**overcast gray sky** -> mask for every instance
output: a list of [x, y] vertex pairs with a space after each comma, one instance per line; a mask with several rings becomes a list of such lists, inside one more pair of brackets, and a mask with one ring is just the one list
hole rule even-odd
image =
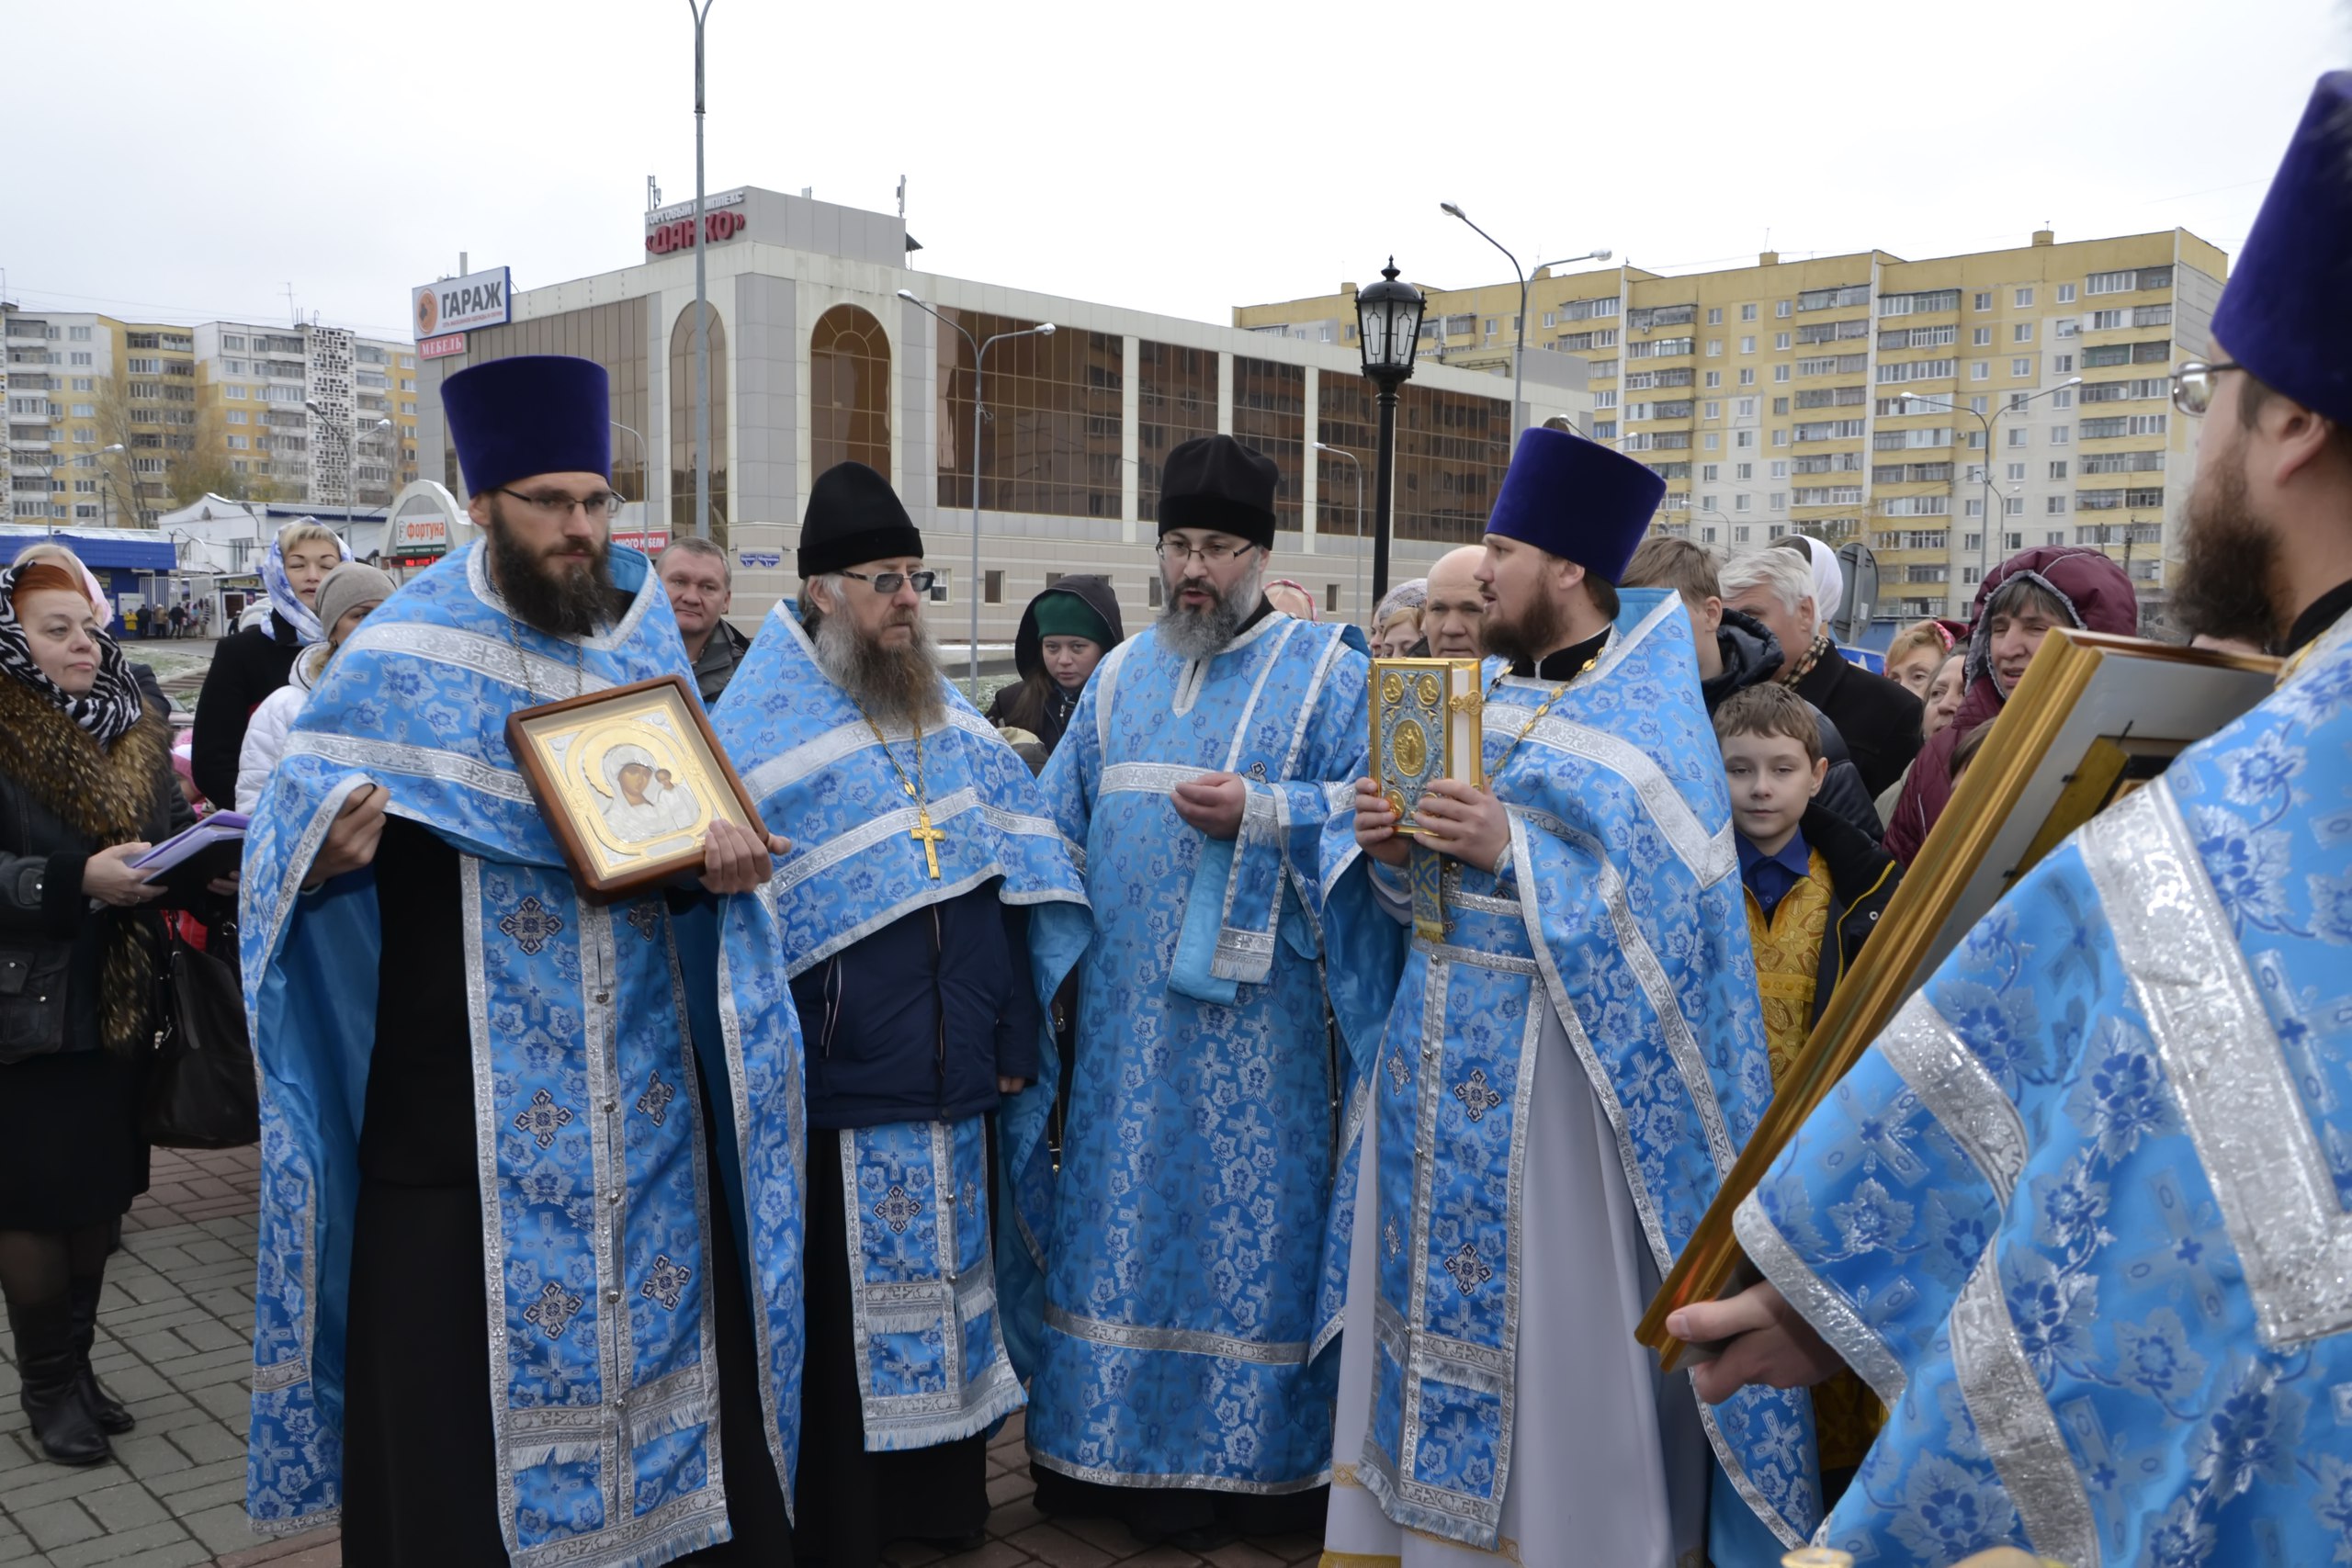
[[[1368, 281], [1392, 250], [1408, 276], [1452, 287], [1507, 276], [1500, 258], [1437, 208], [1450, 197], [1528, 262], [1606, 245], [1636, 264], [1673, 272], [1742, 263], [1770, 240], [1788, 257], [1882, 247], [1909, 258], [2020, 243], [2046, 220], [2064, 240], [2183, 225], [2235, 253], [2318, 71], [2352, 63], [2352, 16], [2342, 0], [2007, 0], [1892, 5], [1845, 0], [1656, 0], [1634, 6], [1232, 4], [805, 4], [718, 0], [709, 23], [708, 189], [751, 183], [888, 211], [903, 173], [922, 264], [942, 273], [1221, 321], [1230, 307]], [[693, 195], [692, 30], [686, 0], [8, 0], [5, 25], [12, 170], [0, 231], [8, 294], [27, 306], [161, 319], [284, 319], [288, 297], [329, 322], [406, 337], [408, 289], [457, 265], [509, 265], [521, 289], [616, 267], [639, 255], [645, 175], [673, 202]]]

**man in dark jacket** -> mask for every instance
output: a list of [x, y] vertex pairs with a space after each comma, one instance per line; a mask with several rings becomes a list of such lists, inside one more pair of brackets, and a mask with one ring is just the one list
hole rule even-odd
[[1812, 575], [1804, 558], [1792, 551], [1766, 548], [1743, 552], [1724, 564], [1719, 575], [1726, 605], [1752, 615], [1772, 630], [1784, 653], [1778, 676], [1837, 725], [1871, 799], [1897, 780], [1920, 747], [1921, 701], [1898, 682], [1854, 666], [1817, 627]]
[[724, 549], [706, 538], [688, 536], [674, 541], [658, 557], [654, 568], [670, 601], [705, 708], [716, 705], [752, 640], [735, 629], [726, 618], [731, 604], [731, 569]]
[[[1691, 620], [1704, 705], [1711, 717], [1734, 693], [1776, 679], [1783, 663], [1781, 645], [1770, 627], [1751, 615], [1724, 607], [1713, 555], [1696, 544], [1660, 536], [1645, 540], [1631, 558], [1623, 588], [1664, 587], [1675, 589]], [[1815, 706], [1813, 711], [1828, 772], [1814, 803], [1875, 840], [1881, 827], [1876, 809], [1836, 725]]]

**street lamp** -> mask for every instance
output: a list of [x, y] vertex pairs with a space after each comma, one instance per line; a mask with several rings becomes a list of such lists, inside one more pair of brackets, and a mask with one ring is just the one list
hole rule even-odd
[[[102, 475], [100, 489], [102, 507], [102, 527], [111, 527], [111, 510], [112, 488]], [[98, 467], [96, 459], [107, 456], [125, 453], [128, 447], [123, 444], [118, 443], [102, 447], [96, 453], [76, 460], [76, 466], [86, 460], [93, 467]], [[55, 531], [53, 526], [48, 531], [52, 537]]]
[[2076, 376], [2052, 387], [2013, 400], [1994, 411], [1989, 418], [1973, 407], [1964, 407], [1951, 400], [1931, 399], [1922, 394], [1905, 392], [1899, 395], [1907, 413], [1911, 404], [1921, 404], [1929, 409], [1967, 413], [1978, 419], [1984, 432], [1984, 451], [1980, 475], [1984, 493], [1984, 532], [1980, 536], [1980, 584], [1990, 572], [1990, 542], [1996, 522], [1995, 511], [1996, 491], [1991, 471], [1995, 445], [1991, 436], [2001, 414], [2082, 383], [2083, 377]]
[[[360, 442], [374, 438], [393, 426], [393, 422], [387, 417], [362, 427], [356, 425], [349, 438], [346, 475], [345, 536], [347, 544], [349, 532], [356, 520], [356, 471]], [[305, 400], [305, 408], [314, 417], [322, 420], [328, 417], [326, 411], [314, 400]]]
[[642, 434], [617, 421], [608, 421], [611, 426], [634, 437], [639, 445], [640, 462], [640, 493], [638, 500], [641, 509], [639, 523], [639, 543], [643, 543], [650, 533], [650, 450]]
[[707, 253], [704, 141], [705, 105], [705, 33], [707, 16], [716, 0], [686, 0], [695, 23], [695, 195], [693, 225], [695, 276], [695, 343], [696, 385], [695, 439], [695, 536], [707, 539], [709, 533], [709, 404], [710, 399], [708, 313], [707, 300]]
[[978, 615], [980, 596], [980, 448], [983, 405], [981, 396], [985, 353], [1001, 341], [1026, 336], [1051, 337], [1057, 331], [1056, 324], [1048, 321], [1031, 328], [994, 334], [981, 342], [957, 321], [951, 321], [923, 301], [911, 289], [899, 288], [896, 295], [959, 333], [975, 351], [973, 434], [969, 461], [972, 479], [971, 556], [969, 597], [968, 660], [969, 700], [977, 706], [979, 702]]
[[1351, 463], [1354, 475], [1355, 499], [1355, 576], [1353, 592], [1355, 609], [1354, 620], [1360, 625], [1363, 622], [1363, 575], [1364, 540], [1363, 536], [1363, 480], [1362, 461], [1353, 454], [1342, 448], [1317, 441], [1315, 445], [1316, 450], [1343, 458]]
[[[1516, 320], [1513, 362], [1514, 378], [1511, 438], [1514, 444], [1519, 429], [1523, 368], [1524, 331], [1528, 307], [1529, 274], [1520, 268], [1513, 254], [1470, 220], [1460, 205], [1448, 201], [1440, 203], [1442, 211], [1464, 222], [1510, 260], [1519, 281], [1519, 311]], [[1538, 264], [1535, 272], [1584, 260], [1611, 260], [1612, 252], [1604, 247], [1576, 256]]]
[[1425, 299], [1415, 287], [1401, 282], [1392, 256], [1379, 281], [1365, 288], [1356, 297], [1363, 371], [1377, 388], [1378, 432], [1374, 489], [1373, 598], [1378, 602], [1387, 592], [1397, 402], [1400, 387], [1411, 376]]

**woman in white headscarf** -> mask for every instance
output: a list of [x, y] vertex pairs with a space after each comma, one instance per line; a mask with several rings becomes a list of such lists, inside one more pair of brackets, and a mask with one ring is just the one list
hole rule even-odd
[[1816, 612], [1815, 634], [1835, 636], [1828, 629], [1842, 603], [1844, 592], [1844, 574], [1835, 548], [1818, 538], [1792, 533], [1773, 541], [1774, 546], [1801, 553], [1807, 558], [1814, 586], [1813, 598]]

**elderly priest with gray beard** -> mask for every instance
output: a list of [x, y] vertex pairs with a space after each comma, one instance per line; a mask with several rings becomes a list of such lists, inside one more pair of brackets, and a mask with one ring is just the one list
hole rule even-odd
[[1083, 949], [1090, 926], [1083, 890], [1025, 764], [941, 674], [922, 614], [931, 582], [919, 531], [880, 473], [846, 462], [817, 479], [798, 541], [801, 605], [775, 608], [714, 714], [714, 726], [768, 822], [793, 822], [796, 845], [768, 886], [807, 1047], [807, 1348], [795, 1539], [800, 1556], [836, 1568], [873, 1564], [893, 1537], [977, 1546], [987, 1514], [984, 1433], [1023, 1400], [1000, 1330], [991, 1250], [990, 1119], [1001, 1098], [1036, 1077], [1047, 1037], [1041, 1006]]

